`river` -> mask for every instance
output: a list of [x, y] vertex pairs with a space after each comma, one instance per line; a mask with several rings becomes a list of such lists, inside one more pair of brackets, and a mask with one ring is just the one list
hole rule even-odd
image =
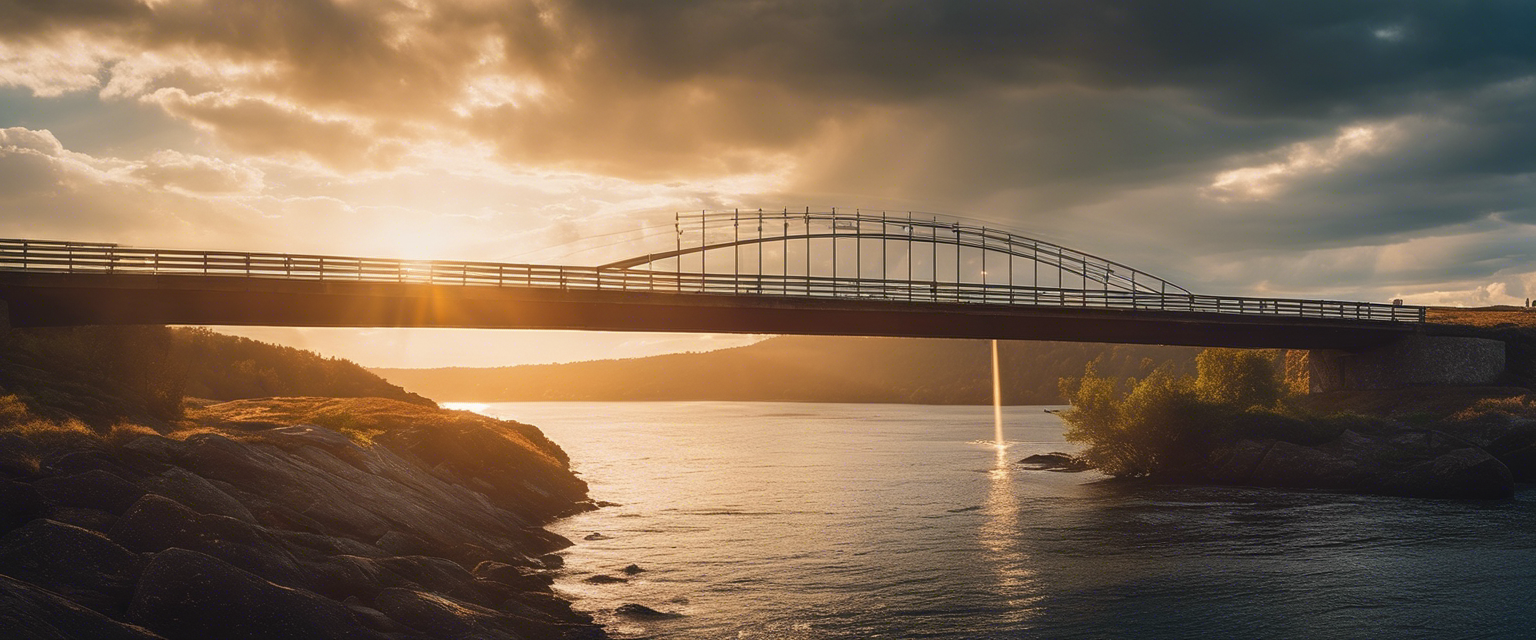
[[[1005, 407], [999, 448], [991, 407], [704, 402], [657, 403], [506, 403], [453, 405], [539, 426], [568, 452], [595, 498], [620, 504], [560, 521], [551, 528], [575, 541], [556, 589], [623, 638], [779, 638], [1420, 637], [1532, 637], [1536, 630], [1536, 492], [1522, 491], [1512, 500], [1484, 502], [1439, 501], [1234, 488], [1155, 486], [1106, 482], [1097, 474], [1029, 471], [1011, 463], [1033, 453], [1067, 449], [1060, 420], [1039, 407]], [[674, 619], [636, 622], [610, 613], [626, 602], [684, 615]], [[616, 576], [631, 562], [646, 570], [622, 584], [585, 583], [594, 573]]]

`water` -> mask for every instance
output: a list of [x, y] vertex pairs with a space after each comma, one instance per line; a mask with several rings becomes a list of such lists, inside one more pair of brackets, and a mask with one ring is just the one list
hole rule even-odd
[[[575, 541], [557, 588], [621, 637], [706, 638], [1503, 637], [1536, 637], [1536, 492], [1494, 502], [1436, 501], [1223, 488], [1126, 486], [1094, 475], [1027, 471], [1008, 464], [1032, 453], [1066, 449], [1058, 419], [1036, 407], [1005, 407], [999, 448], [989, 407], [743, 403], [509, 403], [473, 406], [487, 414], [535, 423], [567, 450], [596, 498], [622, 504], [558, 522], [553, 529]], [[686, 615], [673, 620], [635, 621], [612, 617], [612, 608], [631, 602]], [[631, 562], [647, 569], [626, 584], [593, 585], [581, 581], [596, 572], [616, 576]], [[595, 531], [609, 539], [582, 540]]]

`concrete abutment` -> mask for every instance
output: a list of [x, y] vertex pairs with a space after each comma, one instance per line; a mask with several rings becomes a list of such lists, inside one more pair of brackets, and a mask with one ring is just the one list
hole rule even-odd
[[1355, 352], [1332, 350], [1294, 350], [1286, 353], [1287, 380], [1294, 391], [1308, 393], [1346, 390], [1385, 389], [1421, 386], [1471, 386], [1492, 384], [1504, 373], [1506, 364], [1506, 343], [1499, 340], [1465, 337], [1414, 335], [1370, 350]]

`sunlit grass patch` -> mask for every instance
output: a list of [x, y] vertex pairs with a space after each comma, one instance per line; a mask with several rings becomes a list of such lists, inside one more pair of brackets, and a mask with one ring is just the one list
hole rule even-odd
[[1536, 418], [1536, 399], [1528, 394], [1504, 397], [1479, 399], [1469, 406], [1454, 414], [1452, 418], [1459, 421], [1467, 421], [1491, 415], [1496, 415], [1514, 418]]

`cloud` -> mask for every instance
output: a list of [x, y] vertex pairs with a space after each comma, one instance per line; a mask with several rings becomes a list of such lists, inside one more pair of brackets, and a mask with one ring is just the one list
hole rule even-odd
[[198, 172], [222, 165], [210, 159], [184, 156], [159, 155], [148, 163], [82, 154], [65, 149], [51, 131], [13, 127], [0, 130], [0, 232], [9, 237], [70, 240], [131, 242], [157, 238], [178, 238], [178, 244], [204, 242], [210, 238], [253, 232], [241, 207], [212, 202], [155, 180], [145, 180], [144, 172], [186, 184]]
[[1360, 125], [1346, 128], [1331, 139], [1322, 141], [1294, 143], [1287, 146], [1280, 159], [1265, 164], [1227, 170], [1218, 174], [1204, 191], [1207, 196], [1220, 200], [1252, 200], [1272, 198], [1291, 181], [1313, 175], [1332, 172], [1342, 164], [1359, 156], [1378, 154], [1388, 149], [1396, 132], [1391, 125]]
[[[47, 3], [0, 0], [0, 83], [47, 96], [94, 91], [100, 99], [152, 106], [204, 134], [207, 146], [127, 159], [11, 145], [5, 197], [85, 205], [115, 189], [147, 194], [148, 219], [195, 219], [214, 210], [276, 235], [305, 221], [367, 228], [359, 249], [386, 247], [386, 234], [445, 233], [451, 246], [492, 254], [496, 243], [555, 241], [561, 228], [619, 228], [671, 208], [770, 204], [889, 204], [987, 217], [1215, 290], [1373, 288], [1350, 268], [1407, 287], [1491, 277], [1511, 261], [1492, 257], [1535, 221], [1536, 18], [1525, 2], [1443, 3], [1174, 1], [1129, 3], [849, 1], [640, 3], [604, 0], [346, 2], [322, 0], [105, 0]], [[1431, 261], [1441, 270], [1389, 268], [1360, 256], [1451, 236], [1466, 244], [1465, 262]], [[1236, 267], [1246, 261], [1272, 266], [1274, 272]]]
[[68, 93], [94, 88], [100, 83], [99, 72], [110, 57], [110, 53], [88, 46], [81, 38], [74, 38], [55, 46], [43, 48], [27, 46], [0, 40], [0, 86], [28, 87], [37, 97], [53, 97]]
[[162, 106], [166, 111], [217, 133], [224, 142], [237, 151], [260, 155], [307, 155], [340, 170], [390, 167], [404, 154], [403, 144], [398, 140], [370, 135], [366, 127], [354, 121], [341, 118], [328, 118], [301, 108], [259, 98], [243, 97], [223, 92], [212, 92], [190, 95], [179, 89], [161, 89], [145, 98]]
[[168, 149], [154, 153], [143, 162], [128, 170], [129, 175], [142, 180], [156, 187], [195, 193], [219, 194], [236, 193], [256, 193], [261, 191], [263, 186], [263, 173], [258, 169], [209, 157], [191, 155]]
[[[273, 105], [318, 124], [346, 120], [373, 135], [421, 126], [495, 142], [506, 161], [655, 179], [695, 178], [764, 171], [834, 135], [896, 110], [923, 110], [934, 100], [985, 105], [1007, 91], [1098, 91], [1104, 102], [1088, 112], [1112, 128], [1142, 120], [1140, 113], [1116, 112], [1117, 96], [1172, 91], [1187, 107], [1266, 129], [1251, 121], [1296, 118], [1288, 133], [1311, 138], [1351, 120], [1387, 117], [1408, 97], [1465, 91], [1533, 69], [1527, 38], [1534, 20], [1517, 1], [1471, 6], [1304, 2], [1275, 6], [1197, 1], [1106, 6], [1076, 2], [753, 2], [638, 3], [590, 0], [497, 3], [438, 1], [369, 3], [308, 1], [173, 0], [164, 2], [14, 3], [0, 30], [18, 36], [22, 55], [70, 61], [61, 73], [7, 79], [49, 93], [97, 86], [93, 76], [103, 74], [110, 94], [131, 97], [173, 88], [199, 101], [161, 100], [166, 108], [211, 130], [244, 151], [266, 153], [304, 152], [347, 169], [360, 159], [336, 152], [335, 131], [314, 141], [295, 135], [280, 145], [255, 145], [247, 127], [254, 115], [215, 117], [201, 99], [216, 91], [220, 110]], [[998, 137], [1031, 138], [1036, 133], [1005, 112], [980, 113]], [[1255, 153], [1274, 140], [1231, 139], [1223, 151]], [[1036, 152], [1027, 159], [1046, 164], [1049, 156]]]

